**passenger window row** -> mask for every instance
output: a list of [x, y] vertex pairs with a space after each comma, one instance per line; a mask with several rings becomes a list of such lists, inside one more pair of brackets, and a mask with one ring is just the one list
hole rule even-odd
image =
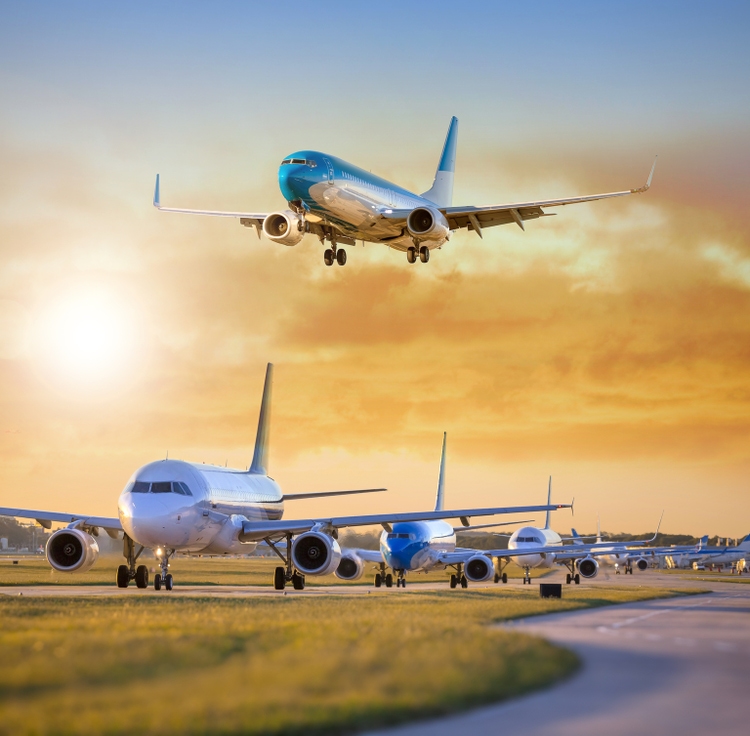
[[135, 493], [174, 493], [185, 496], [191, 496], [193, 495], [188, 486], [182, 482], [155, 482], [151, 483], [141, 481], [137, 481], [131, 484], [130, 492]]

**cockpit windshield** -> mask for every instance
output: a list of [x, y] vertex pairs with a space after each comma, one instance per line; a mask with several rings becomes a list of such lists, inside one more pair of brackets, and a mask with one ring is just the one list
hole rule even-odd
[[150, 483], [142, 481], [135, 481], [128, 490], [132, 493], [173, 493], [185, 496], [191, 496], [193, 495], [189, 487], [183, 482], [171, 482], [167, 481]]
[[415, 540], [415, 534], [403, 533], [398, 533], [392, 532], [387, 534], [387, 540], [398, 539], [402, 539]]
[[317, 164], [313, 160], [309, 160], [296, 158], [289, 158], [285, 159], [281, 162], [281, 165], [297, 164], [298, 165], [306, 165], [314, 168]]
[[542, 541], [538, 537], [534, 536], [519, 536], [516, 541], [519, 542], [533, 543], [542, 545]]

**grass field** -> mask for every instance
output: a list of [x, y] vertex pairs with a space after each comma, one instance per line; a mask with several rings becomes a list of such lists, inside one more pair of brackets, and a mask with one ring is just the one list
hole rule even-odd
[[461, 591], [423, 591], [400, 597], [382, 592], [359, 596], [285, 596], [232, 599], [181, 597], [26, 598], [0, 594], [0, 653], [0, 734], [102, 733], [179, 734], [344, 734], [503, 699], [546, 685], [573, 672], [577, 658], [568, 651], [520, 633], [492, 628], [488, 624], [512, 618], [675, 594], [670, 590], [646, 588], [566, 588], [564, 600], [540, 600], [537, 591], [519, 587]]
[[[197, 557], [177, 556], [172, 559], [170, 570], [174, 576], [177, 585], [272, 585], [274, 567], [281, 563], [278, 559], [251, 557]], [[19, 558], [16, 566], [11, 559], [0, 558], [0, 586], [17, 585], [99, 585], [103, 584], [114, 585], [116, 567], [124, 561], [122, 557], [108, 556], [99, 559], [92, 569], [84, 573], [60, 573], [53, 570], [44, 558]], [[358, 581], [351, 583], [339, 580], [335, 575], [307, 577], [306, 585], [372, 585], [374, 568], [367, 566], [365, 575]], [[408, 575], [409, 583], [448, 581], [452, 570]], [[507, 567], [509, 578], [521, 578], [524, 572], [514, 564]], [[154, 557], [142, 560], [155, 574], [158, 570]], [[533, 573], [535, 578], [548, 574], [550, 570], [540, 570]]]

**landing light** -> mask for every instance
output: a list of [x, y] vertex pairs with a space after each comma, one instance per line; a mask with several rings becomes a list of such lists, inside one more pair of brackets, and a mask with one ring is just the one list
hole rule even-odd
[[157, 557], [161, 557], [163, 553], [162, 549], [161, 548], [157, 548], [156, 551], [156, 555]]

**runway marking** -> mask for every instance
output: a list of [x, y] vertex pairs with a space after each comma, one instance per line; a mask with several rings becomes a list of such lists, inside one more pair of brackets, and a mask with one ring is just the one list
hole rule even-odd
[[648, 613], [626, 619], [622, 621], [611, 624], [608, 626], [600, 626], [596, 629], [601, 632], [608, 630], [614, 630], [663, 614], [700, 606], [712, 601], [714, 599], [708, 598], [693, 604], [672, 607], [649, 612]]

